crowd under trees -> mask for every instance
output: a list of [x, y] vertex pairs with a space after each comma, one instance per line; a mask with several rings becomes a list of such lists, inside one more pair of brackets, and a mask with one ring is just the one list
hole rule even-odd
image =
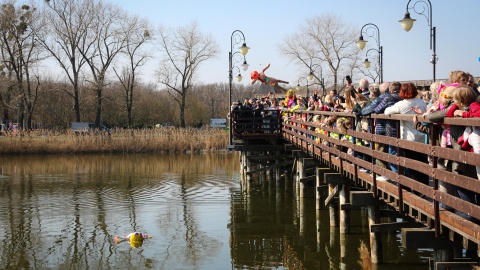
[[[0, 96], [1, 122], [10, 121], [25, 129], [39, 128], [58, 129], [68, 129], [71, 122], [93, 122], [98, 126], [102, 124], [111, 127], [140, 128], [150, 127], [166, 122], [182, 127], [208, 124], [210, 118], [225, 118], [229, 110], [228, 97], [229, 88], [228, 78], [219, 83], [205, 84], [196, 76], [204, 63], [218, 56], [221, 52], [215, 38], [202, 32], [195, 22], [175, 28], [152, 26], [148, 20], [130, 14], [112, 2], [101, 0], [39, 0], [27, 2], [11, 1], [2, 1], [0, 8]], [[297, 39], [295, 33], [286, 37], [280, 48], [280, 53], [302, 67], [314, 70], [317, 87], [324, 76], [327, 83], [335, 88], [341, 83], [344, 75], [362, 71], [358, 66], [359, 53], [354, 44], [356, 30], [342, 22], [339, 18], [332, 16], [322, 16], [306, 20], [306, 25], [299, 28], [299, 33], [307, 32], [310, 39]], [[233, 100], [254, 96], [257, 86], [247, 86], [235, 84], [232, 92]], [[147, 62], [152, 62], [157, 66], [154, 78], [147, 82], [140, 79]], [[326, 27], [331, 27], [338, 35], [332, 37]], [[324, 74], [318, 74], [319, 67]], [[160, 51], [155, 56], [152, 51]]]

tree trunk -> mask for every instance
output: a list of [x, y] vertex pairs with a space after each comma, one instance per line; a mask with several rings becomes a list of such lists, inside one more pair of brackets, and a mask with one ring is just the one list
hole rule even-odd
[[74, 107], [76, 123], [81, 121], [80, 116], [80, 112], [79, 97], [78, 78], [78, 74], [75, 74], [75, 79], [73, 87], [74, 89]]
[[185, 94], [182, 94], [181, 100], [180, 111], [180, 125], [183, 129], [184, 128], [186, 127], [185, 118]]
[[99, 86], [97, 89], [97, 101], [96, 110], [95, 127], [98, 128], [99, 128], [101, 123], [102, 105], [102, 88]]

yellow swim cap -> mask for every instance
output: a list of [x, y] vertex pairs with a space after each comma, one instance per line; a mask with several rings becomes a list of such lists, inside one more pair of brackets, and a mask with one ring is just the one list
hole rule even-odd
[[130, 234], [130, 236], [129, 241], [132, 248], [137, 248], [142, 246], [143, 242], [144, 239], [142, 234], [138, 232], [137, 232]]
[[132, 248], [137, 248], [141, 247], [143, 243], [143, 239], [140, 241], [130, 241], [130, 244]]
[[143, 237], [141, 233], [137, 232], [131, 234], [129, 240], [130, 242], [134, 242], [143, 241]]

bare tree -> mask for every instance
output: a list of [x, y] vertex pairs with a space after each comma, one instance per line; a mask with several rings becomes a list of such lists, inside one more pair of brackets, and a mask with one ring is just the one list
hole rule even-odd
[[[17, 108], [18, 100], [20, 97], [16, 88], [15, 77], [14, 79], [13, 71], [11, 67], [8, 63], [8, 57], [5, 50], [1, 49], [0, 52], [2, 65], [0, 67], [1, 72], [0, 73], [0, 101], [3, 108], [3, 119], [10, 120], [11, 115], [10, 111]], [[0, 42], [0, 46], [3, 47], [2, 42]]]
[[208, 84], [196, 85], [192, 90], [196, 100], [203, 104], [207, 107], [209, 113], [209, 118], [217, 118], [221, 115], [225, 117], [224, 113], [228, 110], [228, 84], [222, 83], [216, 83], [212, 84]]
[[[337, 89], [339, 78], [352, 74], [355, 69], [358, 69], [359, 51], [354, 43], [358, 34], [357, 30], [346, 24], [338, 17], [331, 15], [324, 15], [305, 20], [305, 25], [300, 26], [298, 32], [286, 37], [279, 47], [280, 52], [292, 61], [302, 67], [308, 72], [317, 64], [323, 68], [323, 74], [326, 74], [325, 69], [328, 69], [331, 73], [331, 80], [333, 85], [333, 89]], [[318, 74], [314, 73], [314, 75], [319, 82], [323, 78], [317, 78]]]
[[91, 8], [92, 1], [87, 0], [45, 0], [45, 15], [48, 21], [49, 33], [39, 38], [39, 40], [46, 50], [52, 55], [66, 75], [72, 87], [63, 89], [73, 99], [76, 122], [80, 121], [80, 111], [79, 78], [82, 67], [85, 63], [85, 60], [77, 49], [81, 44], [85, 43], [87, 36], [88, 25], [92, 20], [91, 18], [92, 14], [88, 12]]
[[34, 67], [42, 58], [40, 49], [36, 41], [37, 37], [42, 30], [43, 24], [39, 16], [40, 12], [33, 6], [26, 5], [18, 6], [14, 2], [5, 2], [0, 8], [0, 44], [2, 51], [2, 58], [4, 66], [14, 78], [15, 83], [11, 89], [15, 88], [18, 92], [19, 97], [18, 102], [18, 123], [22, 129], [25, 121], [28, 129], [32, 127], [32, 118], [37, 98], [37, 94], [40, 83], [39, 76], [34, 74]]
[[86, 25], [87, 38], [84, 43], [81, 43], [78, 48], [80, 52], [91, 72], [91, 82], [96, 95], [95, 126], [99, 127], [101, 123], [103, 95], [103, 90], [107, 82], [107, 73], [117, 55], [122, 52], [125, 47], [127, 37], [124, 34], [126, 13], [116, 5], [110, 3], [106, 3], [101, 0], [89, 0], [93, 2], [89, 7], [89, 13], [93, 15], [90, 25]]
[[219, 52], [217, 43], [210, 35], [202, 34], [198, 28], [197, 23], [193, 22], [185, 27], [178, 27], [176, 30], [159, 27], [159, 39], [160, 47], [165, 56], [161, 63], [158, 73], [160, 83], [164, 85], [169, 93], [179, 106], [180, 112], [180, 126], [185, 128], [185, 116], [186, 98], [192, 86], [195, 74], [201, 63], [217, 56]]
[[124, 34], [126, 38], [125, 53], [128, 63], [123, 67], [121, 72], [119, 72], [114, 68], [115, 73], [121, 84], [124, 91], [124, 95], [127, 113], [128, 123], [128, 127], [131, 127], [133, 123], [132, 113], [133, 105], [134, 90], [137, 84], [136, 77], [137, 68], [138, 68], [144, 65], [149, 57], [149, 55], [145, 50], [141, 51], [151, 39], [151, 30], [148, 21], [140, 19], [140, 18], [136, 16], [125, 20], [128, 22], [125, 25]]

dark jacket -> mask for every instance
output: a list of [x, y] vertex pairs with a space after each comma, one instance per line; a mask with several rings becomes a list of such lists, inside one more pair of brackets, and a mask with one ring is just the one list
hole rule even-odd
[[[361, 116], [368, 116], [373, 113], [375, 113], [375, 109], [383, 100], [386, 96], [390, 96], [390, 93], [386, 92], [370, 101], [362, 110], [361, 112]], [[375, 130], [375, 134], [384, 135], [385, 135], [386, 131], [385, 124], [385, 120], [381, 119], [377, 119], [376, 121]]]
[[384, 113], [385, 109], [393, 105], [399, 101], [403, 100], [402, 99], [399, 95], [400, 94], [396, 92], [394, 93], [384, 93], [385, 96], [375, 109], [375, 113], [380, 114], [380, 113]]
[[353, 108], [352, 111], [357, 117], [361, 116], [362, 106], [360, 103], [356, 103]]
[[388, 93], [384, 93], [377, 97], [369, 101], [369, 102], [361, 111], [361, 116], [368, 116], [373, 113], [375, 112], [375, 108], [380, 104], [385, 97], [387, 95], [391, 95]]
[[[380, 113], [384, 113], [385, 109], [389, 107], [402, 100], [401, 96], [400, 98], [398, 91], [393, 93], [385, 93], [381, 95], [385, 95], [384, 97], [379, 104], [375, 108], [375, 113], [380, 114]], [[381, 121], [380, 125], [384, 125], [385, 129], [385, 133], [383, 133], [387, 136], [393, 137], [397, 137], [397, 134], [396, 121], [392, 120], [384, 120], [386, 121]], [[377, 121], [377, 125], [378, 127], [378, 123]], [[376, 133], [379, 134], [381, 133]]]

